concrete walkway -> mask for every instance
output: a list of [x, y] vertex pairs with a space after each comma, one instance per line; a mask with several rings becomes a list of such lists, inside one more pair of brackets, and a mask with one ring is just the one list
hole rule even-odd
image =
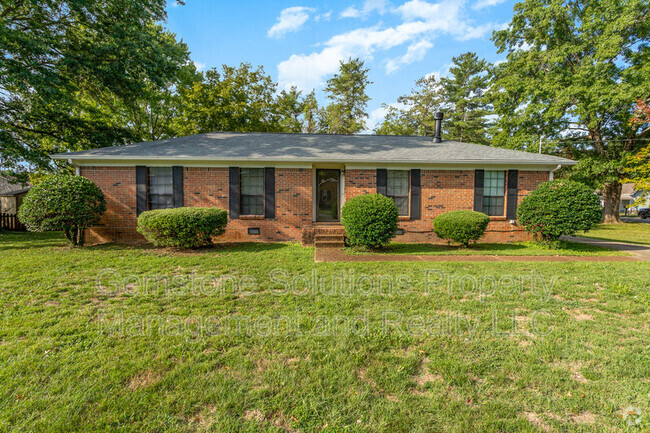
[[583, 237], [563, 236], [562, 239], [568, 241], [592, 245], [595, 245], [612, 249], [624, 251], [636, 255], [639, 260], [650, 261], [650, 246], [640, 245], [621, 242], [588, 238]]
[[362, 255], [358, 254], [350, 255], [346, 254], [345, 250], [337, 248], [316, 248], [314, 258], [315, 262], [410, 262], [414, 261], [429, 262], [456, 261], [454, 262], [626, 262], [642, 260], [646, 260], [639, 257], [625, 256], [508, 256], [504, 255], [500, 256], [492, 255], [429, 255], [395, 254], [374, 254]]

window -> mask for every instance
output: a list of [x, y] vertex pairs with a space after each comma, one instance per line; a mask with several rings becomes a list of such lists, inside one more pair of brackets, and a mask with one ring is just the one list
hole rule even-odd
[[505, 182], [505, 171], [485, 171], [484, 174], [483, 209], [483, 213], [492, 216], [504, 216]]
[[172, 167], [150, 167], [148, 170], [148, 180], [149, 184], [148, 192], [149, 210], [173, 208], [173, 184]]
[[387, 176], [386, 195], [393, 199], [398, 209], [400, 216], [409, 216], [409, 170], [387, 170]]
[[240, 177], [241, 193], [240, 197], [241, 215], [264, 215], [264, 186], [263, 179], [264, 169], [260, 168], [242, 168], [240, 171]]

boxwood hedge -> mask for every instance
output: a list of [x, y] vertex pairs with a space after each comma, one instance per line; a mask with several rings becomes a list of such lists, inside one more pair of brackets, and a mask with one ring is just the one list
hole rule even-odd
[[138, 217], [137, 230], [150, 242], [157, 246], [185, 248], [194, 248], [212, 244], [212, 238], [223, 234], [228, 220], [227, 211], [218, 208], [200, 207], [183, 207], [179, 208], [154, 210], [144, 212]]
[[341, 214], [341, 221], [345, 229], [347, 243], [352, 246], [361, 246], [371, 248], [377, 248], [385, 245], [394, 237], [398, 227], [398, 210], [391, 198], [378, 194], [366, 194], [352, 198], [344, 204]]
[[444, 213], [436, 217], [433, 222], [434, 226], [434, 231], [438, 237], [448, 240], [452, 240], [468, 247], [471, 241], [477, 241], [484, 233], [490, 220], [488, 216], [480, 212], [465, 210], [453, 211]]

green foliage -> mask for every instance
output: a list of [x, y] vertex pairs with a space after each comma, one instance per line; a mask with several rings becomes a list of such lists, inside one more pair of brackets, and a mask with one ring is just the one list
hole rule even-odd
[[434, 231], [440, 239], [452, 240], [462, 244], [463, 246], [468, 247], [471, 241], [477, 241], [484, 233], [490, 220], [489, 216], [480, 212], [464, 210], [446, 212], [438, 216], [433, 220]]
[[305, 109], [305, 101], [301, 97], [301, 91], [298, 91], [296, 86], [292, 86], [289, 90], [290, 91], [282, 90], [277, 98], [278, 112], [280, 116], [280, 128], [282, 132], [291, 133], [298, 133], [302, 132], [303, 126], [302, 116]]
[[242, 63], [237, 67], [223, 65], [220, 72], [216, 67], [205, 72], [204, 80], [185, 90], [181, 94], [184, 102], [183, 113], [179, 121], [181, 134], [185, 135], [218, 131], [249, 132], [277, 132], [281, 130], [275, 95], [277, 85], [261, 66], [254, 69], [249, 63]]
[[445, 76], [440, 79], [440, 95], [443, 101], [446, 120], [443, 124], [445, 139], [474, 143], [487, 144], [488, 122], [486, 118], [490, 113], [484, 96], [489, 84], [488, 68], [489, 64], [472, 52], [468, 52], [453, 58], [449, 76]]
[[517, 211], [517, 218], [528, 232], [539, 235], [546, 241], [556, 241], [563, 235], [572, 235], [579, 231], [587, 231], [599, 223], [602, 217], [602, 208], [598, 197], [591, 188], [581, 183], [567, 180], [554, 180], [540, 184], [538, 188], [525, 197], [519, 205]]
[[636, 151], [642, 142], [633, 139], [649, 136], [650, 129], [631, 121], [635, 117], [634, 103], [650, 94], [650, 52], [647, 45], [650, 34], [647, 0], [582, 2], [577, 1], [525, 0], [515, 5], [513, 19], [508, 28], [495, 32], [494, 41], [500, 53], [507, 53], [507, 60], [495, 68], [490, 97], [499, 118], [493, 133], [495, 145], [518, 149], [537, 148], [539, 136], [543, 136], [553, 151], [579, 159], [586, 158], [595, 166], [591, 171], [591, 177], [604, 191], [606, 221], [618, 221], [618, 199], [626, 154]]
[[487, 143], [486, 137], [488, 126], [486, 118], [491, 112], [484, 96], [489, 84], [488, 70], [490, 65], [474, 53], [469, 52], [453, 58], [449, 76], [437, 80], [432, 74], [417, 80], [416, 85], [410, 94], [399, 97], [398, 101], [404, 108], [388, 107], [384, 121], [375, 129], [375, 133], [385, 135], [414, 135], [433, 136], [435, 124], [433, 117], [438, 110], [446, 113], [443, 125], [444, 135], [446, 139], [477, 143]]
[[106, 204], [104, 194], [92, 181], [84, 177], [69, 175], [54, 175], [45, 178], [31, 188], [25, 197], [18, 214], [20, 220], [32, 231], [45, 231], [62, 230], [72, 245], [77, 246], [82, 246], [84, 242], [83, 230], [97, 222], [106, 209]]
[[320, 112], [320, 122], [323, 132], [338, 134], [353, 134], [359, 132], [365, 128], [366, 111], [367, 103], [370, 99], [366, 93], [366, 87], [371, 83], [368, 79], [368, 69], [364, 67], [364, 62], [357, 57], [346, 62], [341, 61], [338, 73], [328, 80], [324, 90], [333, 102]]
[[41, 168], [52, 168], [48, 153], [116, 145], [134, 140], [137, 136], [123, 119], [126, 109], [147, 95], [147, 88], [165, 88], [189, 59], [187, 47], [176, 41], [174, 36], [158, 24], [166, 18], [166, 0], [97, 0], [25, 1], [3, 1], [0, 10], [0, 90], [0, 153], [5, 167], [21, 171], [26, 163]]
[[198, 207], [181, 207], [181, 208], [153, 210], [144, 212], [138, 217], [137, 230], [150, 242], [157, 246], [187, 248], [194, 248], [207, 245], [212, 245], [212, 237], [218, 236], [224, 233], [228, 220], [227, 211], [218, 208]]
[[341, 214], [341, 222], [345, 228], [347, 243], [352, 246], [360, 246], [374, 248], [385, 246], [395, 235], [398, 228], [398, 210], [391, 198], [378, 194], [366, 194], [352, 198], [344, 204]]
[[314, 133], [318, 132], [318, 115], [319, 111], [318, 104], [315, 94], [315, 90], [313, 90], [308, 94], [306, 95], [303, 101], [303, 108], [304, 126], [303, 131], [306, 133]]

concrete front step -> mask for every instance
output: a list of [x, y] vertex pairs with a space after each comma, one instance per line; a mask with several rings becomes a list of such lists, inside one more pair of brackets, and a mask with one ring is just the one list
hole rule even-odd
[[316, 248], [344, 248], [345, 246], [344, 242], [342, 241], [338, 242], [334, 241], [328, 242], [330, 241], [316, 241], [314, 245], [315, 245]]
[[331, 241], [338, 241], [343, 242], [344, 240], [344, 234], [323, 234], [317, 233], [314, 238], [315, 242], [324, 241], [326, 242]]

